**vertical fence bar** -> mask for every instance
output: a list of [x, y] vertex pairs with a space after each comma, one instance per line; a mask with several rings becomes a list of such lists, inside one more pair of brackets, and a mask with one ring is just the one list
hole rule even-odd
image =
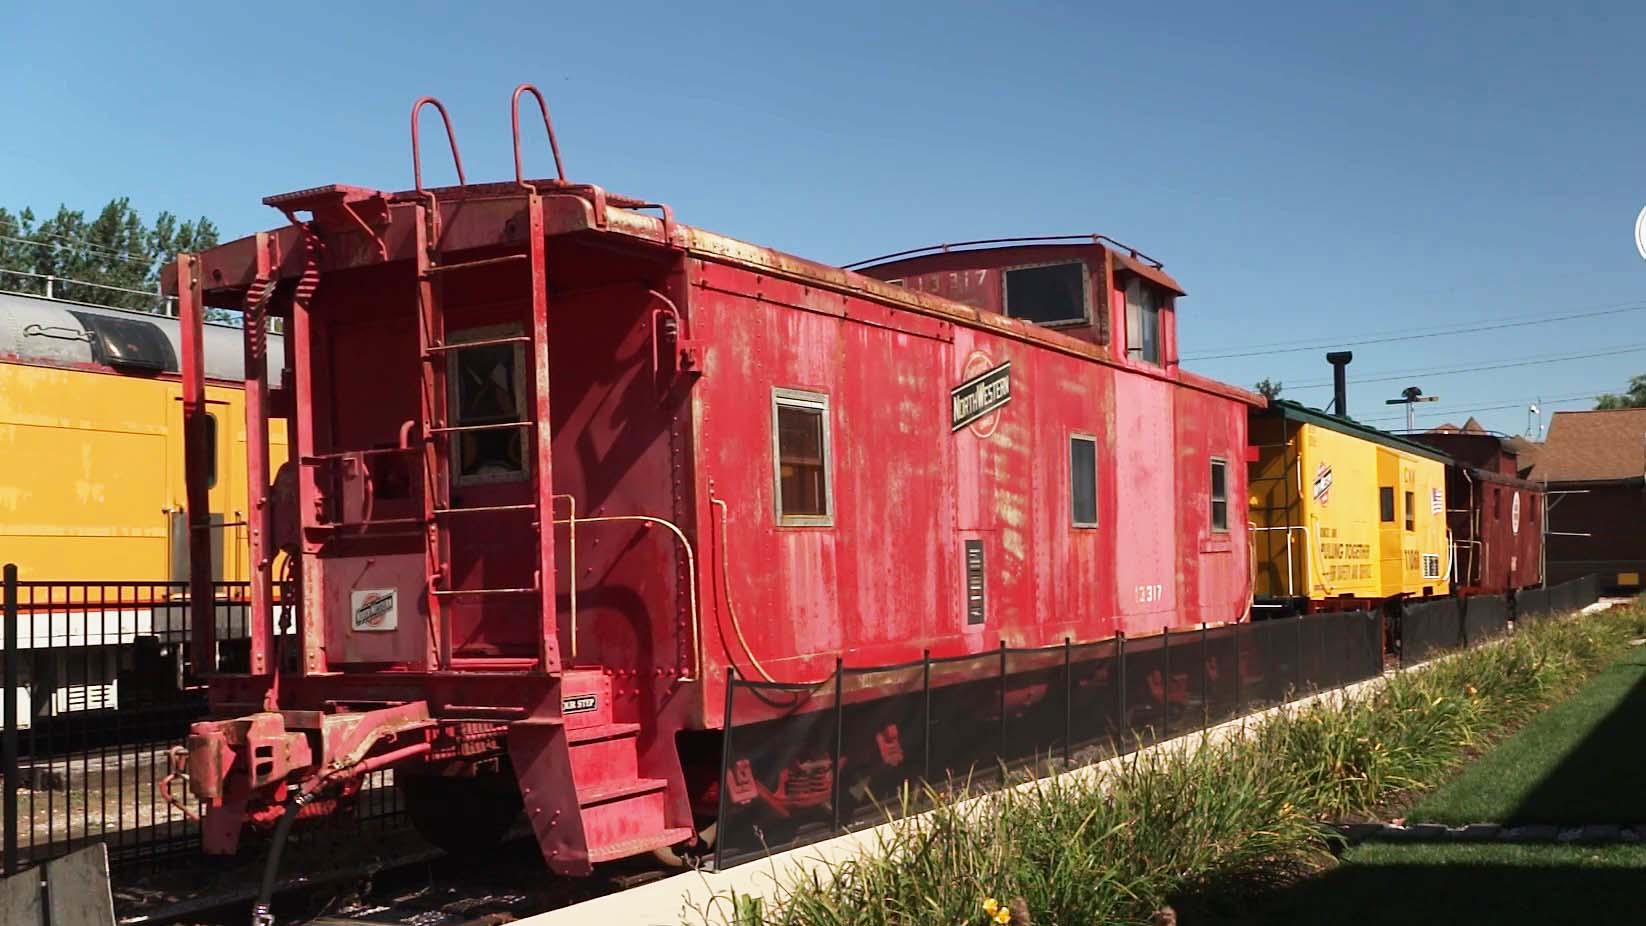
[[922, 783], [928, 786], [931, 782], [931, 729], [931, 651], [927, 647], [923, 651], [922, 670]]
[[834, 731], [831, 766], [831, 800], [833, 819], [832, 832], [839, 832], [841, 828], [840, 775], [843, 750], [843, 658], [837, 655], [835, 663], [834, 690]]
[[999, 731], [997, 761], [1004, 763], [1007, 757], [1007, 644], [1003, 638], [999, 645]]
[[1295, 619], [1295, 657], [1293, 661], [1293, 673], [1294, 681], [1292, 698], [1301, 695], [1304, 689], [1303, 664], [1303, 623], [1306, 617], [1300, 613]]
[[1064, 654], [1063, 679], [1064, 683], [1063, 700], [1063, 760], [1065, 768], [1071, 766], [1072, 742], [1072, 639], [1066, 635], [1064, 643]]
[[1200, 677], [1200, 695], [1202, 703], [1202, 732], [1210, 728], [1210, 717], [1209, 708], [1210, 694], [1209, 687], [1210, 681], [1207, 669], [1207, 623], [1203, 620], [1200, 625], [1200, 652], [1198, 661]]
[[[1115, 667], [1117, 715], [1121, 729], [1116, 734], [1122, 737], [1129, 737], [1131, 730], [1127, 708], [1126, 651], [1126, 635], [1120, 631], [1115, 638]], [[1126, 751], [1124, 742], [1114, 744], [1116, 755]]]
[[1157, 739], [1163, 740], [1171, 738], [1172, 730], [1171, 705], [1172, 669], [1170, 651], [1170, 630], [1169, 626], [1162, 629], [1162, 686], [1161, 690], [1162, 708], [1160, 720], [1161, 728], [1157, 733]]
[[721, 775], [719, 783], [719, 803], [717, 820], [722, 828], [715, 842], [714, 855], [715, 870], [724, 870], [724, 848], [730, 833], [725, 829], [728, 819], [728, 793], [731, 773], [733, 701], [735, 674], [735, 667], [727, 666], [726, 673], [724, 707], [722, 734]]
[[1236, 716], [1241, 717], [1247, 713], [1244, 689], [1244, 651], [1241, 639], [1245, 628], [1250, 623], [1250, 619], [1240, 620], [1235, 623], [1233, 632], [1234, 644], [1234, 655], [1233, 666], [1236, 701]]
[[4, 873], [9, 876], [17, 871], [18, 837], [17, 829], [18, 823], [16, 790], [19, 784], [17, 729], [18, 725], [17, 708], [18, 659], [17, 640], [17, 568], [15, 564], [5, 564], [3, 572], [4, 589], [3, 620], [4, 669], [3, 706], [3, 764]]

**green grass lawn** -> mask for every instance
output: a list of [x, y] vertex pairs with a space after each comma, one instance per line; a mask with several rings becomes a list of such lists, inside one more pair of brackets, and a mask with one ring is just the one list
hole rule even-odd
[[1459, 825], [1478, 822], [1571, 824], [1594, 823], [1646, 823], [1646, 653], [1638, 649], [1588, 682], [1575, 695], [1538, 716], [1506, 741], [1467, 767], [1461, 775], [1423, 799], [1408, 814], [1409, 820]]
[[[1251, 900], [1228, 899], [1237, 893], [1213, 887], [1204, 896], [1185, 898], [1179, 905], [1179, 923], [1226, 926], [1383, 923], [1524, 924], [1637, 921], [1646, 880], [1646, 845], [1452, 844], [1369, 843], [1347, 851], [1339, 864], [1319, 875]], [[1591, 680], [1573, 696], [1546, 711], [1412, 808], [1409, 820], [1448, 823], [1646, 823], [1646, 653], [1638, 649]]]

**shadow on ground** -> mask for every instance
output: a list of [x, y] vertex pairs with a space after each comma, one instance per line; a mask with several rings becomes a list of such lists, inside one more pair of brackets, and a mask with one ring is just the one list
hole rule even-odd
[[1641, 676], [1628, 693], [1578, 745], [1567, 752], [1553, 769], [1526, 793], [1501, 823], [1552, 823], [1561, 824], [1610, 823], [1625, 824], [1646, 822], [1646, 759], [1646, 669], [1638, 655], [1616, 669]]
[[1478, 850], [1469, 861], [1455, 855], [1440, 859], [1425, 846], [1401, 850], [1401, 860], [1383, 850], [1277, 892], [1237, 901], [1241, 893], [1210, 889], [1200, 896], [1183, 898], [1176, 904], [1181, 926], [1255, 926], [1259, 924], [1373, 924], [1406, 923], [1487, 924], [1498, 926], [1578, 922], [1630, 922], [1646, 878], [1646, 850], [1551, 847], [1529, 850], [1511, 846]]

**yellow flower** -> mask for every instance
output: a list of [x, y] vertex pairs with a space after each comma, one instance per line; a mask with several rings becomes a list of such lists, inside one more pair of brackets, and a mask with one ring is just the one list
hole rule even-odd
[[1002, 908], [996, 899], [992, 897], [988, 897], [983, 900], [982, 906], [985, 912], [991, 916], [996, 915]]
[[1011, 923], [1012, 915], [1009, 909], [1005, 908], [1001, 908], [993, 914], [993, 920], [1002, 926]]

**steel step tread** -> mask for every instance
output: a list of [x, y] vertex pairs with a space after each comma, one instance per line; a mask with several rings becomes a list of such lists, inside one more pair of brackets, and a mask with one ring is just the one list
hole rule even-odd
[[680, 844], [691, 839], [694, 833], [691, 827], [676, 827], [606, 845], [589, 846], [589, 855], [591, 862], [602, 862], [616, 860], [647, 852]]
[[575, 745], [588, 742], [634, 736], [639, 733], [641, 726], [637, 723], [627, 723], [612, 722], [602, 724], [574, 727], [568, 725], [567, 730], [568, 742]]
[[663, 790], [668, 786], [665, 779], [638, 778], [604, 783], [586, 789], [578, 788], [578, 800], [581, 807], [588, 807], [621, 799], [649, 794]]

